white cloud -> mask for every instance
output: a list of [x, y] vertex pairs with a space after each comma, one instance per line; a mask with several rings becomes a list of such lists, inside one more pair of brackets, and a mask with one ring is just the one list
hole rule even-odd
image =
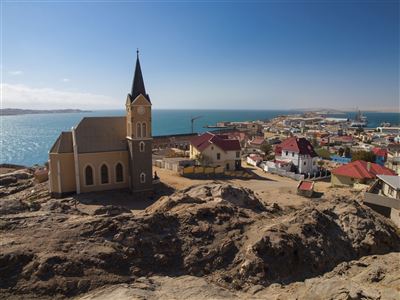
[[2, 108], [12, 108], [35, 109], [62, 109], [66, 108], [87, 109], [121, 109], [121, 102], [107, 96], [82, 92], [74, 92], [57, 90], [52, 88], [35, 88], [20, 84], [9, 84], [5, 83], [0, 85], [2, 92]]
[[23, 73], [25, 72], [18, 70], [14, 70], [16, 71], [9, 71], [9, 74], [13, 76], [17, 76], [25, 74]]
[[68, 78], [64, 78], [60, 80], [63, 82], [66, 83], [72, 81]]

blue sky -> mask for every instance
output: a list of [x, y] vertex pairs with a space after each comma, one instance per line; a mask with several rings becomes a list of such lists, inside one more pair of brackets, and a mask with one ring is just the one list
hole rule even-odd
[[132, 81], [136, 51], [139, 47], [144, 80], [155, 108], [275, 109], [325, 107], [343, 109], [399, 109], [399, 1], [340, 1], [176, 2], [42, 2], [33, 3], [25, 2], [2, 2], [2, 69], [3, 107], [122, 109]]

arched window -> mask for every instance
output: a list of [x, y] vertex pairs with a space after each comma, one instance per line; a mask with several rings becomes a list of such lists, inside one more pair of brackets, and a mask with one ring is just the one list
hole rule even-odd
[[140, 152], [144, 152], [145, 150], [145, 144], [143, 141], [139, 143], [139, 148]]
[[92, 185], [94, 184], [93, 175], [93, 170], [91, 166], [87, 166], [85, 169], [85, 184], [88, 185]]
[[115, 166], [116, 182], [123, 182], [124, 178], [123, 180], [123, 167], [121, 163], [117, 163], [116, 168]]
[[145, 183], [146, 181], [146, 174], [145, 173], [141, 173], [140, 176], [140, 181], [141, 183]]
[[139, 123], [137, 123], [137, 135], [136, 133], [137, 137], [141, 137], [141, 132], [142, 134], [141, 130], [142, 132], [141, 124]]
[[147, 135], [147, 128], [146, 123], [142, 123], [142, 137], [146, 137]]
[[104, 163], [101, 167], [100, 171], [101, 173], [101, 184], [107, 184], [109, 182], [108, 173], [108, 168]]

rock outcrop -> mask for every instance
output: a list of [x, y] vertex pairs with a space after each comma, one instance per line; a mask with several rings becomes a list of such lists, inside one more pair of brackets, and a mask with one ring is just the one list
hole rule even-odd
[[373, 254], [383, 254], [400, 250], [400, 235], [389, 221], [355, 201], [343, 199], [334, 199], [311, 204], [296, 212], [282, 210], [277, 204], [263, 204], [252, 191], [225, 184], [212, 184], [192, 187], [161, 198], [145, 210], [134, 214], [122, 207], [107, 206], [88, 214], [77, 209], [75, 199], [69, 198], [61, 200], [50, 199], [44, 190], [37, 192], [44, 196], [28, 201], [36, 204], [34, 209], [26, 205], [26, 200], [20, 198], [21, 203], [10, 209], [9, 198], [0, 199], [1, 210], [0, 225], [2, 240], [0, 247], [0, 296], [53, 298], [78, 295], [106, 285], [140, 282], [139, 278], [153, 276], [197, 276], [214, 283], [228, 293], [255, 293], [269, 286], [285, 285], [322, 275], [334, 269], [338, 264]]
[[133, 284], [119, 284], [98, 289], [77, 298], [81, 300], [117, 299], [122, 300], [139, 299], [154, 300], [158, 299], [183, 300], [228, 299], [268, 300], [287, 299], [310, 299], [315, 300], [336, 299], [340, 300], [355, 299], [386, 300], [400, 300], [400, 253], [390, 253], [385, 255], [375, 255], [363, 257], [359, 260], [341, 263], [335, 269], [321, 277], [305, 280], [305, 282], [296, 282], [286, 286], [278, 284], [274, 284], [266, 288], [257, 284], [245, 291], [234, 291], [225, 289], [203, 278], [185, 275], [177, 277], [157, 276], [138, 278]]

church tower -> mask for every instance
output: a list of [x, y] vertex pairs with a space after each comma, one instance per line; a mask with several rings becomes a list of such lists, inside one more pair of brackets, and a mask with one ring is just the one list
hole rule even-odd
[[139, 56], [139, 51], [137, 51], [137, 57], [135, 71], [132, 86], [131, 93], [127, 95], [126, 104], [126, 110], [127, 114], [126, 118], [127, 132], [127, 138], [129, 155], [130, 175], [130, 187], [133, 192], [152, 191], [152, 137], [151, 114], [151, 103], [149, 95], [146, 92], [140, 65]]

